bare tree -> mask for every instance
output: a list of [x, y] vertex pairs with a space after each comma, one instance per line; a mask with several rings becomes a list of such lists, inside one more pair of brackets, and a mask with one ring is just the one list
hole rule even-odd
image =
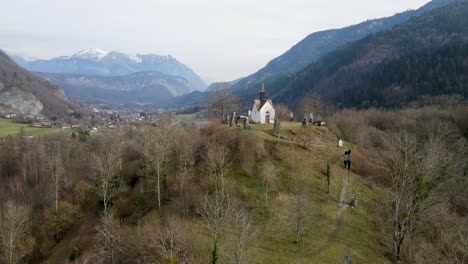
[[57, 148], [55, 153], [51, 153], [51, 157], [48, 161], [47, 167], [49, 176], [51, 180], [54, 196], [54, 206], [56, 213], [58, 209], [58, 204], [60, 196], [60, 192], [62, 187], [63, 178], [65, 173], [65, 169], [63, 164], [61, 152]]
[[218, 249], [218, 244], [220, 239], [225, 231], [227, 225], [233, 217], [238, 209], [238, 203], [232, 196], [228, 195], [218, 195], [214, 196], [206, 196], [204, 203], [201, 206], [198, 211], [201, 216], [202, 221], [208, 228], [211, 232], [213, 239], [213, 245], [214, 247], [212, 252], [213, 258], [213, 263], [217, 263], [216, 260], [219, 256]]
[[282, 122], [288, 120], [290, 115], [290, 111], [288, 107], [285, 105], [280, 104], [275, 107], [275, 130], [278, 132], [277, 139], [279, 142], [281, 126]]
[[233, 264], [238, 264], [245, 263], [245, 254], [248, 248], [248, 243], [254, 238], [256, 234], [256, 230], [254, 225], [251, 219], [245, 210], [237, 210], [234, 215], [232, 221], [232, 227], [233, 235], [229, 242], [233, 252], [230, 258]]
[[303, 114], [307, 114], [312, 113], [317, 114], [319, 113], [321, 109], [321, 105], [322, 105], [319, 97], [314, 95], [310, 95], [305, 97], [299, 102], [299, 103], [296, 109], [297, 111], [298, 116], [302, 116]]
[[172, 216], [165, 227], [156, 233], [151, 235], [149, 242], [149, 247], [157, 252], [163, 256], [168, 263], [177, 263], [186, 264], [193, 263], [194, 258], [184, 247], [184, 238], [186, 230], [185, 226], [181, 222], [180, 220]]
[[166, 168], [165, 167], [171, 152], [172, 142], [172, 130], [169, 128], [158, 128], [156, 129], [147, 129], [142, 132], [138, 141], [137, 149], [143, 157], [146, 165], [149, 170], [146, 177], [156, 180], [157, 205], [159, 210], [161, 210], [161, 181]]
[[3, 263], [12, 264], [19, 263], [24, 257], [32, 251], [34, 244], [34, 240], [30, 235], [30, 229], [31, 225], [30, 220], [30, 210], [25, 206], [11, 201], [7, 201], [1, 211], [0, 218], [0, 247], [1, 259], [5, 262]]
[[211, 109], [215, 115], [220, 115], [222, 124], [226, 121], [227, 114], [234, 111], [235, 106], [239, 103], [239, 98], [231, 92], [231, 88], [229, 84], [224, 83], [218, 84], [213, 87], [214, 91], [211, 98]]
[[111, 263], [113, 264], [118, 263], [118, 254], [120, 253], [122, 241], [123, 239], [117, 223], [115, 222], [112, 209], [101, 215], [101, 221], [100, 225], [96, 228], [97, 234], [94, 246], [95, 248], [95, 254], [96, 262], [101, 263]]
[[299, 243], [301, 229], [302, 227], [302, 223], [304, 216], [304, 209], [305, 205], [304, 196], [304, 192], [297, 186], [295, 186], [293, 191], [293, 195], [294, 201], [293, 208], [295, 220], [295, 243]]
[[175, 153], [178, 173], [179, 191], [183, 194], [185, 213], [188, 213], [188, 208], [187, 193], [186, 186], [193, 173], [193, 167], [195, 166], [196, 158], [196, 154], [198, 150], [199, 144], [199, 139], [198, 135], [189, 132], [185, 130], [183, 130], [176, 134], [175, 145]]
[[443, 263], [450, 264], [461, 264], [465, 263], [468, 259], [468, 224], [463, 224], [456, 226], [452, 226], [440, 227], [438, 243], [441, 250], [446, 257]]
[[224, 144], [219, 143], [214, 140], [210, 140], [206, 146], [207, 150], [206, 151], [206, 155], [205, 159], [212, 175], [215, 176], [215, 189], [217, 193], [220, 187], [221, 190], [221, 195], [224, 196], [224, 177], [227, 172], [228, 167], [229, 163], [229, 151], [228, 147]]
[[122, 143], [120, 140], [112, 138], [110, 135], [105, 135], [98, 139], [98, 140], [94, 150], [91, 155], [91, 164], [95, 172], [91, 179], [94, 181], [94, 187], [98, 195], [102, 200], [104, 210], [104, 214], [106, 214], [111, 201], [115, 197], [120, 193], [125, 190], [125, 185], [119, 173], [121, 166]]
[[383, 167], [392, 179], [390, 206], [392, 210], [392, 234], [393, 254], [395, 263], [402, 263], [402, 250], [406, 240], [409, 240], [411, 255], [411, 244], [412, 238], [418, 226], [419, 220], [423, 213], [438, 201], [433, 199], [433, 195], [442, 181], [447, 177], [447, 172], [443, 160], [448, 154], [443, 151], [441, 138], [434, 138], [430, 139], [422, 146], [418, 146], [418, 142], [416, 136], [404, 130], [391, 133], [385, 140], [386, 145], [388, 150], [382, 161]]
[[268, 205], [268, 202], [269, 192], [273, 191], [275, 179], [276, 181], [277, 171], [275, 165], [270, 161], [266, 161], [263, 166], [262, 175], [261, 173], [264, 182], [264, 186], [265, 190], [264, 199], [265, 207], [269, 206]]

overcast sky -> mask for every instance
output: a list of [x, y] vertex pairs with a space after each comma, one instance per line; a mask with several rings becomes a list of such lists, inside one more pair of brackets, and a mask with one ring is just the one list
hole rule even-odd
[[0, 0], [1, 11], [0, 28], [0, 48], [25, 55], [43, 58], [49, 58], [64, 55], [70, 55], [80, 50], [90, 48], [98, 48], [106, 50], [118, 50], [130, 53], [152, 53], [162, 55], [170, 54], [190, 67], [208, 82], [235, 79], [252, 73], [264, 66], [271, 59], [283, 53], [310, 33], [326, 29], [343, 27], [369, 19], [393, 15], [394, 13], [417, 8], [425, 4], [429, 0], [258, 0], [78, 0]]

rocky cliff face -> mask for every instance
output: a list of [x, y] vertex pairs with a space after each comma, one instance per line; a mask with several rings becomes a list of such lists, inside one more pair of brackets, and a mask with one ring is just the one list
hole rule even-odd
[[31, 93], [25, 92], [19, 88], [14, 86], [12, 87], [5, 88], [3, 84], [0, 83], [0, 95], [1, 93], [0, 102], [0, 112], [2, 107], [4, 112], [10, 111], [19, 112], [24, 114], [28, 114], [37, 115], [42, 111], [44, 107], [42, 103]]
[[34, 75], [20, 67], [15, 63], [4, 53], [0, 51], [0, 111], [9, 111], [27, 114], [37, 114], [42, 113], [49, 116], [65, 116], [78, 109], [77, 105], [66, 98], [62, 89], [37, 76]]

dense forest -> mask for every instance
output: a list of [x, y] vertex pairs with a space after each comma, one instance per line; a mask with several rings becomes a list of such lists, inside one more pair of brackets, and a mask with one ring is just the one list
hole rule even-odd
[[274, 99], [284, 102], [297, 102], [303, 96], [307, 94], [318, 94], [325, 100], [338, 105], [348, 107], [352, 106], [359, 107], [384, 106], [391, 107], [398, 106], [418, 98], [423, 95], [457, 94], [466, 96], [468, 86], [466, 76], [468, 69], [467, 43], [468, 29], [468, 2], [461, 2], [427, 12], [391, 29], [371, 35], [363, 39], [344, 46], [328, 54], [318, 61], [289, 79], [286, 83], [282, 81], [272, 85]]
[[410, 10], [387, 17], [376, 19], [368, 20], [358, 24], [338, 29], [333, 29], [322, 31], [312, 33], [292, 47], [291, 49], [278, 57], [272, 60], [264, 67], [255, 73], [233, 83], [233, 90], [241, 90], [245, 89], [257, 91], [262, 82], [271, 83], [302, 70], [310, 64], [321, 58], [321, 57], [347, 43], [361, 39], [373, 33], [376, 33], [393, 27], [421, 14], [430, 10], [450, 4], [459, 0], [434, 0], [416, 10]]

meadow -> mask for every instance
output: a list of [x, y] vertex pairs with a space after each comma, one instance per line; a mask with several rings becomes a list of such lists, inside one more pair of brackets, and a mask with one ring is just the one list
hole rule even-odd
[[0, 119], [0, 138], [5, 138], [9, 136], [13, 136], [17, 135], [21, 132], [22, 128], [26, 136], [27, 135], [32, 135], [30, 136], [45, 134], [53, 132], [61, 131], [61, 129], [55, 128], [40, 128], [32, 127], [28, 124], [20, 124], [12, 122], [12, 120], [8, 119]]

